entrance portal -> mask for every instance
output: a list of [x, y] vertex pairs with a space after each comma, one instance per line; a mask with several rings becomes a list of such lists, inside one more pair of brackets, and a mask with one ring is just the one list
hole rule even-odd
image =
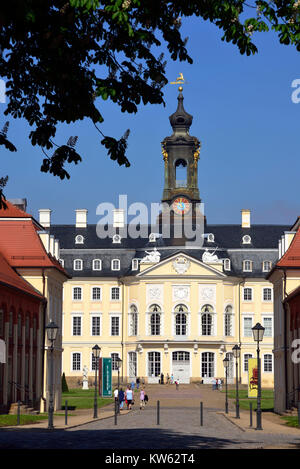
[[190, 382], [190, 353], [188, 352], [179, 351], [177, 352], [173, 352], [172, 355], [172, 371], [174, 378], [174, 380], [179, 379], [179, 382], [185, 384], [189, 384]]

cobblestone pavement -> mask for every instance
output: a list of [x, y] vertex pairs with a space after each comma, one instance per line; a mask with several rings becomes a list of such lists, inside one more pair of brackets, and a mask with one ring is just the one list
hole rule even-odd
[[[149, 403], [144, 410], [140, 410], [136, 402], [133, 412], [120, 416], [116, 425], [113, 417], [100, 420], [73, 428], [63, 430], [59, 429], [53, 430], [29, 428], [0, 429], [0, 449], [128, 449], [207, 449], [214, 448], [219, 449], [228, 448], [275, 448], [279, 447], [300, 448], [300, 432], [288, 433], [282, 425], [282, 432], [271, 433], [264, 431], [247, 430], [243, 429], [222, 415], [224, 404], [224, 394], [195, 386], [181, 387], [178, 392], [173, 388], [149, 387], [147, 391], [150, 397]], [[200, 399], [204, 402], [203, 426], [200, 426]], [[158, 398], [160, 402], [160, 425], [157, 424], [157, 410], [156, 405]]]

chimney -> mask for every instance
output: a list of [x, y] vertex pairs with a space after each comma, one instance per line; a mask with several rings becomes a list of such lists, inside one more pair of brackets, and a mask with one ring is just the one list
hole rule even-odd
[[55, 239], [54, 242], [54, 255], [57, 260], [60, 258], [60, 251], [59, 240]]
[[242, 228], [250, 228], [251, 224], [250, 223], [250, 217], [251, 211], [248, 209], [243, 209], [241, 210], [242, 216]]
[[76, 215], [76, 228], [86, 228], [87, 226], [87, 216], [88, 210], [86, 209], [77, 209], [76, 211], [75, 209]]
[[51, 224], [51, 214], [52, 210], [48, 209], [39, 209], [39, 223], [45, 228], [49, 228]]
[[125, 224], [124, 215], [124, 209], [114, 209], [113, 212], [113, 227], [118, 228], [123, 228]]
[[26, 212], [27, 206], [27, 199], [25, 198], [18, 198], [16, 199], [8, 199], [8, 201], [18, 208], [25, 212]]
[[54, 249], [54, 245], [55, 239], [54, 235], [50, 235], [49, 249], [49, 253], [53, 256], [55, 255]]

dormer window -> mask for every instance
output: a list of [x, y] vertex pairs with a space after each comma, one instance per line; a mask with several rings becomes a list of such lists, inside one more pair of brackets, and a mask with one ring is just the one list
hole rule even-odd
[[73, 269], [77, 271], [83, 270], [83, 261], [80, 259], [75, 259], [73, 263]]
[[111, 268], [113, 271], [117, 271], [120, 270], [120, 260], [118, 259], [113, 259], [111, 262]]
[[115, 234], [113, 237], [113, 243], [121, 243], [121, 236], [119, 234]]
[[93, 270], [98, 270], [98, 271], [102, 269], [102, 261], [99, 259], [94, 259], [93, 262]]
[[156, 241], [156, 237], [155, 233], [150, 233], [149, 238], [149, 242], [155, 242]]
[[251, 244], [251, 237], [248, 235], [244, 235], [246, 236], [243, 236], [242, 240], [243, 244]]
[[243, 271], [246, 272], [252, 272], [252, 261], [250, 260], [244, 260], [243, 263]]
[[227, 258], [223, 260], [223, 266], [225, 271], [230, 271], [231, 269], [231, 263], [230, 259]]
[[207, 235], [207, 241], [210, 242], [214, 242], [214, 234], [210, 233]]
[[75, 238], [75, 244], [84, 244], [84, 237], [81, 235], [77, 235]]
[[138, 259], [132, 259], [132, 270], [138, 270]]
[[263, 272], [269, 272], [271, 269], [272, 265], [271, 261], [264, 261], [263, 264]]

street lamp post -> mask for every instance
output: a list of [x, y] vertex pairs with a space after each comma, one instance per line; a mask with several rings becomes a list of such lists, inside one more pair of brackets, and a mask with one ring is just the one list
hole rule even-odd
[[228, 372], [229, 360], [227, 356], [226, 356], [224, 360], [223, 359], [223, 363], [225, 370], [225, 387], [226, 391], [225, 408], [225, 413], [228, 414], [228, 387], [227, 382]]
[[121, 360], [118, 356], [116, 359], [116, 363], [118, 372], [118, 414], [120, 414], [120, 406], [119, 395], [120, 389], [119, 391], [120, 383], [120, 369], [122, 362], [122, 358]]
[[260, 353], [259, 342], [263, 340], [263, 337], [265, 329], [260, 323], [257, 323], [252, 329], [254, 341], [258, 342], [257, 343], [257, 360], [258, 378], [258, 382], [257, 403], [257, 423], [256, 430], [262, 430], [261, 408], [261, 374]]
[[51, 342], [50, 350], [51, 354], [50, 359], [50, 365], [49, 388], [49, 397], [48, 420], [48, 429], [52, 430], [54, 427], [53, 423], [54, 405], [54, 359], [53, 355], [54, 349], [54, 343], [56, 339], [57, 335], [58, 327], [52, 320], [46, 327], [47, 337], [49, 342]]
[[100, 354], [101, 349], [97, 344], [92, 348], [93, 358], [94, 356], [95, 370], [95, 384], [94, 403], [94, 413], [93, 418], [98, 418], [97, 399], [97, 371]]
[[232, 350], [233, 352], [234, 357], [236, 360], [236, 418], [240, 418], [239, 409], [239, 398], [238, 379], [238, 360], [240, 357], [240, 347], [237, 345], [235, 345]]

